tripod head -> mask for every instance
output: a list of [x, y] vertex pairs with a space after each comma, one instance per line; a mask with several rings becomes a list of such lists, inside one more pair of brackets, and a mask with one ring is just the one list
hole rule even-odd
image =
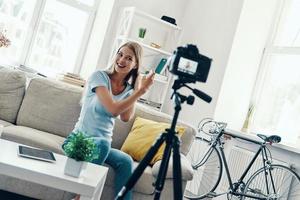
[[[173, 91], [173, 93], [171, 97], [171, 99], [173, 99], [175, 103], [175, 108], [174, 106], [175, 112], [172, 119], [171, 128], [167, 131], [171, 134], [175, 134], [176, 132], [175, 130], [179, 114], [179, 113], [181, 109], [181, 104], [185, 102], [187, 102], [187, 104], [192, 105], [194, 102], [195, 97], [191, 95], [187, 96], [180, 94], [178, 91], [180, 88], [185, 87], [191, 90], [196, 96], [209, 103], [210, 103], [212, 99], [210, 96], [203, 92], [199, 90], [192, 88], [186, 84], [191, 82], [191, 79], [179, 78], [175, 80], [172, 87]], [[197, 81], [192, 81], [192, 82], [196, 82]]]
[[[197, 89], [192, 88], [186, 83], [194, 83], [197, 81], [192, 81], [189, 79], [179, 78], [175, 80], [172, 87], [173, 91], [173, 95], [172, 93], [171, 99], [173, 99], [175, 95], [175, 104], [187, 102], [187, 104], [192, 105], [193, 105], [194, 101], [194, 96], [190, 95], [189, 96], [185, 96], [176, 91], [183, 87], [185, 87], [189, 89], [198, 97], [208, 103], [210, 103], [212, 99], [210, 96], [203, 92]], [[179, 98], [179, 100], [176, 100], [176, 98]]]

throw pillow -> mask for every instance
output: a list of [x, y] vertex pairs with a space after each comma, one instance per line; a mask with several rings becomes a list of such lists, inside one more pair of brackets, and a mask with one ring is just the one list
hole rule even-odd
[[[164, 132], [166, 128], [170, 128], [170, 124], [157, 122], [139, 117], [138, 116], [135, 120], [131, 130], [121, 148], [121, 150], [132, 156], [133, 159], [137, 161], [141, 161], [144, 157], [148, 151], [149, 149], [156, 140], [159, 135]], [[153, 158], [150, 163], [152, 165], [159, 160], [161, 160], [163, 155], [164, 147], [165, 149], [165, 144], [163, 144], [159, 149], [156, 154]], [[177, 125], [176, 130], [178, 132], [179, 136], [182, 136], [186, 128], [178, 126]]]

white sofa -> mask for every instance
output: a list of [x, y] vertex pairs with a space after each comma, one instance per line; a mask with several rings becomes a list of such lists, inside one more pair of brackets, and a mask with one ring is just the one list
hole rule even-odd
[[[65, 138], [72, 130], [78, 118], [80, 111], [80, 101], [82, 92], [82, 88], [77, 87], [44, 78], [33, 78], [26, 89], [26, 78], [24, 73], [17, 71], [4, 68], [0, 68], [0, 124], [5, 126], [1, 138], [24, 144], [49, 150], [58, 153], [63, 154], [61, 146]], [[37, 184], [29, 183], [3, 175], [0, 175], [0, 189], [1, 189], [39, 199], [70, 199], [74, 194], [45, 187]], [[136, 116], [163, 122], [170, 122], [171, 116], [155, 111], [148, 109], [144, 106], [138, 105], [136, 109], [135, 117], [126, 124], [117, 118], [115, 126], [112, 147], [120, 149], [130, 130]], [[142, 199], [153, 199], [153, 195], [154, 189], [152, 185], [158, 172], [160, 161], [158, 161], [152, 167], [148, 166], [134, 188], [133, 196], [135, 200]], [[186, 181], [192, 179], [192, 170], [189, 163], [185, 157], [189, 150], [196, 132], [191, 126], [180, 122], [178, 123], [186, 127], [186, 131], [182, 138], [181, 152], [182, 172], [182, 178], [183, 188], [186, 184]], [[160, 199], [172, 199], [173, 192], [172, 173], [172, 163], [170, 163], [164, 188]], [[101, 199], [109, 200], [114, 198], [113, 186], [114, 172], [110, 168]], [[135, 165], [139, 164], [135, 161]]]

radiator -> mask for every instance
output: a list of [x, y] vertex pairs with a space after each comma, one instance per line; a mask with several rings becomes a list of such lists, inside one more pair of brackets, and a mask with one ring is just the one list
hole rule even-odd
[[[235, 146], [230, 150], [229, 156], [227, 156], [227, 160], [229, 169], [233, 183], [237, 181], [240, 177], [252, 159], [255, 154], [254, 152]], [[250, 177], [250, 176], [259, 169], [263, 167], [262, 155], [259, 155], [255, 162], [253, 164], [249, 171], [244, 179], [245, 184]], [[223, 173], [223, 176], [219, 187], [220, 191], [227, 191], [229, 187], [228, 181], [227, 177], [225, 173]], [[288, 164], [284, 162], [275, 159], [271, 159], [273, 160], [272, 164], [279, 164], [283, 165], [288, 166]], [[284, 174], [280, 174], [276, 177], [274, 177], [276, 182], [277, 179], [280, 180]], [[264, 180], [259, 180], [262, 181]]]

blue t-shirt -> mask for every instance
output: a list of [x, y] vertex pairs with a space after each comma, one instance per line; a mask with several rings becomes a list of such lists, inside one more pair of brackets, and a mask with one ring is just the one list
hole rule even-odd
[[110, 79], [107, 73], [103, 71], [95, 71], [88, 80], [86, 87], [87, 87], [85, 93], [83, 97], [83, 103], [79, 119], [75, 126], [74, 131], [81, 131], [85, 133], [90, 136], [97, 138], [105, 138], [111, 141], [113, 128], [115, 120], [115, 117], [102, 105], [100, 100], [97, 96], [95, 92], [96, 87], [103, 86], [107, 88], [110, 92], [114, 100], [118, 101], [126, 98], [131, 95], [133, 91], [131, 86], [127, 83], [126, 87], [123, 92], [117, 95], [112, 95], [111, 83]]

